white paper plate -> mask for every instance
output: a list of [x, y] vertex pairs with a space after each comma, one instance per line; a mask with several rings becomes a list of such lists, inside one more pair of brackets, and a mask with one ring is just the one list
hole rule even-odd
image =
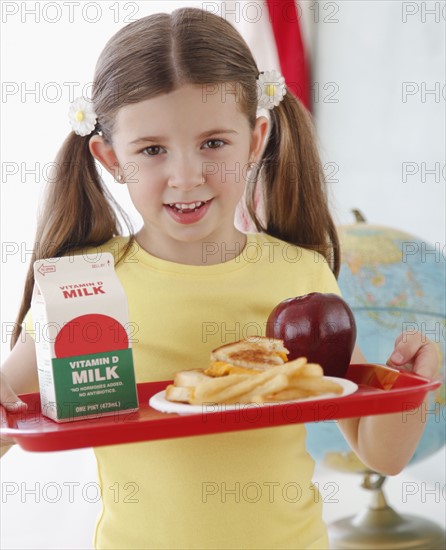
[[176, 413], [181, 415], [190, 414], [199, 414], [216, 412], [220, 412], [228, 410], [236, 410], [248, 408], [257, 408], [260, 406], [274, 406], [286, 403], [303, 402], [339, 398], [352, 394], [358, 389], [358, 385], [348, 379], [326, 376], [324, 379], [336, 382], [343, 387], [343, 393], [339, 394], [329, 393], [321, 395], [298, 399], [291, 401], [284, 401], [272, 403], [265, 403], [261, 405], [255, 403], [249, 404], [209, 404], [193, 405], [170, 401], [165, 398], [165, 390], [159, 392], [151, 397], [149, 401], [149, 406], [161, 412], [168, 413]]

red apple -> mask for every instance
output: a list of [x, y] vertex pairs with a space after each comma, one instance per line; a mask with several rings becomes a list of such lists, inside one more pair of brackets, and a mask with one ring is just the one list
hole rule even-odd
[[335, 294], [311, 293], [303, 296], [287, 299], [278, 304], [271, 313], [268, 318], [265, 336], [284, 340], [285, 347], [290, 351], [288, 358], [292, 360], [299, 357], [306, 357], [308, 361], [318, 363], [323, 367], [324, 375], [340, 377], [344, 377], [349, 365], [356, 338], [356, 325], [352, 310], [342, 298]]

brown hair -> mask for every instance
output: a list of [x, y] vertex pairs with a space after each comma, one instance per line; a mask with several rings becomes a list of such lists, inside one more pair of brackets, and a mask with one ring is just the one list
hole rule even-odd
[[[255, 126], [257, 107], [257, 79], [259, 71], [247, 44], [233, 26], [222, 18], [196, 8], [183, 8], [168, 14], [161, 13], [142, 18], [122, 28], [107, 43], [97, 62], [93, 82], [92, 103], [99, 119], [94, 132], [101, 132], [105, 141], [112, 144], [113, 124], [117, 111], [123, 106], [173, 91], [185, 84], [206, 86], [233, 83], [240, 91], [240, 110], [247, 116], [251, 130]], [[328, 210], [324, 178], [317, 150], [310, 115], [289, 90], [282, 103], [271, 112], [272, 127], [256, 178], [248, 184], [246, 200], [248, 211], [257, 229], [293, 244], [316, 250], [328, 259], [336, 276], [339, 270], [339, 246], [335, 228]], [[25, 284], [24, 293], [10, 347], [16, 343], [21, 331], [21, 324], [30, 305], [34, 281], [33, 262], [44, 257], [58, 257], [83, 247], [99, 246], [119, 234], [122, 230], [117, 213], [121, 214], [130, 233], [129, 250], [134, 238], [131, 224], [105, 187], [88, 146], [90, 136], [82, 137], [71, 131], [56, 158], [57, 174], [48, 185], [44, 207], [39, 219], [34, 249]], [[254, 209], [254, 197], [258, 180], [262, 185], [265, 219], [263, 225]]]

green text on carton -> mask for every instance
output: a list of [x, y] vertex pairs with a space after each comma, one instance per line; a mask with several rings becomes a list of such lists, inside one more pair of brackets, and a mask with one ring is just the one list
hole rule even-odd
[[99, 255], [80, 255], [39, 260], [34, 263], [35, 284], [32, 300], [32, 312], [36, 337], [36, 346], [39, 382], [43, 414], [57, 421], [66, 421], [138, 409], [138, 404], [131, 344], [126, 330], [129, 325], [127, 298], [115, 271], [113, 257], [109, 252]]

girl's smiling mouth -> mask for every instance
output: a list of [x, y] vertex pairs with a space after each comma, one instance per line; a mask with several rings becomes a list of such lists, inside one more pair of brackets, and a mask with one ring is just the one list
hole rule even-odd
[[169, 203], [163, 205], [170, 216], [174, 221], [184, 224], [191, 224], [197, 222], [203, 218], [209, 209], [213, 199], [210, 199], [206, 201], [183, 202]]

